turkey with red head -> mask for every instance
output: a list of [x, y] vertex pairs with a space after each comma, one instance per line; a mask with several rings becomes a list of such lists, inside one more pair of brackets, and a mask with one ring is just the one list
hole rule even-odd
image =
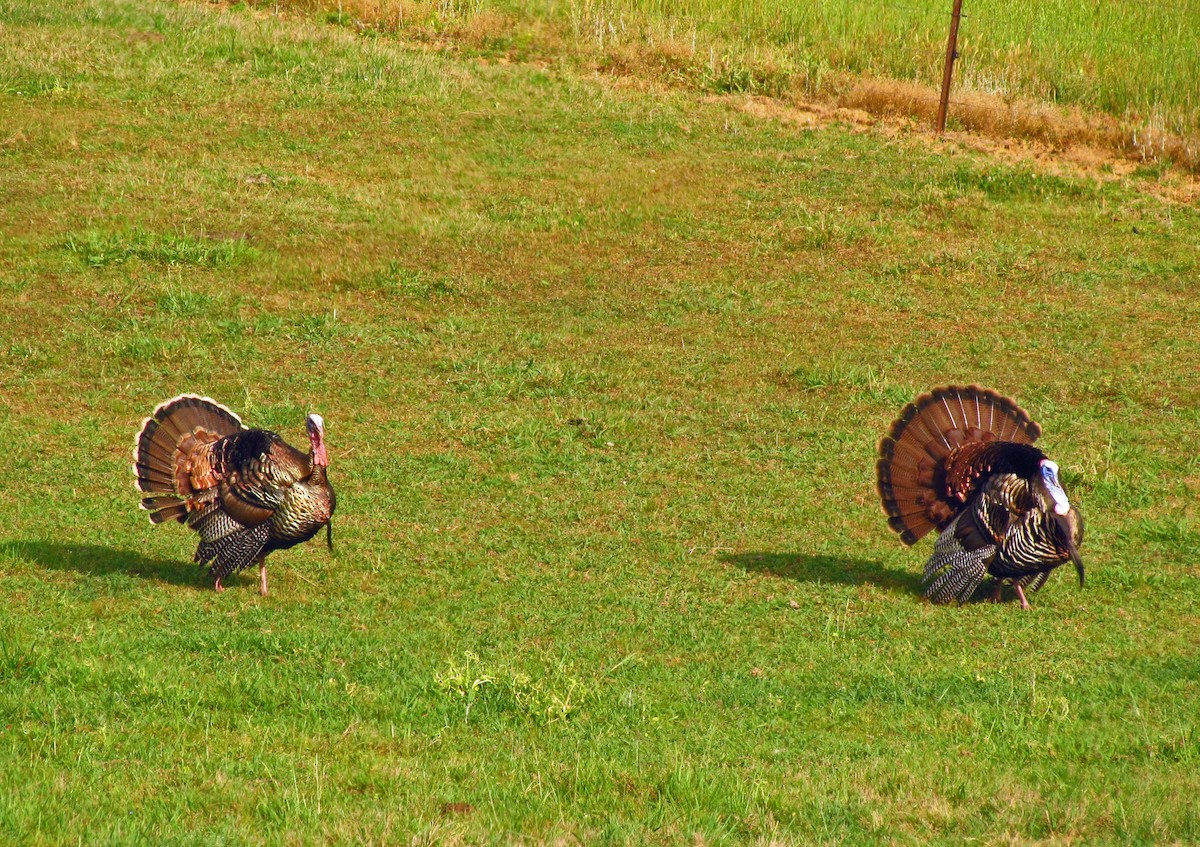
[[936, 603], [966, 602], [986, 576], [995, 579], [994, 599], [999, 599], [1003, 584], [1013, 584], [1024, 609], [1029, 607], [1025, 592], [1041, 589], [1052, 570], [1068, 562], [1074, 563], [1082, 587], [1085, 570], [1078, 549], [1083, 537], [1082, 516], [1069, 500], [1058, 476], [1058, 466], [1033, 444], [1042, 430], [1013, 400], [975, 385], [939, 387], [908, 404], [878, 446], [877, 486], [890, 526], [910, 546], [933, 529], [940, 533], [924, 572], [927, 598]]
[[245, 427], [237, 415], [209, 398], [186, 394], [161, 403], [143, 423], [135, 443], [133, 468], [138, 489], [146, 495], [140, 503], [155, 524], [177, 519], [199, 533], [200, 541], [194, 561], [209, 565], [217, 591], [223, 591], [222, 579], [255, 563], [260, 567], [260, 591], [267, 595], [266, 556], [273, 551], [288, 548], [311, 539], [324, 526], [330, 550], [332, 546], [331, 518], [336, 504], [334, 491], [327, 478], [328, 459], [322, 417], [311, 413], [306, 421], [311, 450], [307, 454], [289, 445], [273, 432]]

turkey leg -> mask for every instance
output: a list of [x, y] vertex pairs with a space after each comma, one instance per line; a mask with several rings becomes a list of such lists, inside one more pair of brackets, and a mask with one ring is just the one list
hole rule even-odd
[[260, 573], [260, 592], [265, 598], [268, 594], [267, 572], [265, 562], [265, 557], [260, 557], [258, 562]]

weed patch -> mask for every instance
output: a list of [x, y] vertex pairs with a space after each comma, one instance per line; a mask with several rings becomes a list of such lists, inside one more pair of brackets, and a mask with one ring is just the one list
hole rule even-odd
[[570, 720], [594, 695], [590, 687], [559, 666], [543, 667], [543, 673], [537, 677], [514, 667], [511, 662], [502, 660], [485, 661], [472, 652], [467, 652], [459, 659], [451, 659], [443, 669], [434, 674], [434, 683], [437, 690], [461, 710], [461, 721], [469, 722], [473, 709], [477, 717], [502, 712], [509, 712], [545, 725]]
[[136, 259], [152, 263], [214, 268], [238, 265], [253, 260], [259, 252], [241, 239], [212, 239], [180, 233], [156, 233], [138, 228], [121, 231], [105, 231], [90, 229], [68, 235], [64, 248], [92, 267], [99, 268]]

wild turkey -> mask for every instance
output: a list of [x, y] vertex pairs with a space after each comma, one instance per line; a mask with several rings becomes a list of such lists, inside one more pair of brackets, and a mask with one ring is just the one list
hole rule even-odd
[[308, 455], [288, 445], [275, 432], [246, 428], [237, 415], [209, 398], [186, 394], [161, 403], [143, 423], [135, 444], [133, 469], [138, 489], [148, 495], [140, 503], [155, 524], [175, 519], [197, 531], [201, 538], [194, 561], [209, 564], [217, 592], [223, 591], [222, 579], [253, 564], [259, 564], [262, 595], [268, 594], [265, 557], [274, 550], [285, 549], [311, 539], [323, 526], [332, 551], [331, 518], [335, 508], [335, 494], [326, 476], [328, 463], [322, 417], [311, 413], [306, 420], [311, 449]]
[[1051, 571], [1070, 560], [1075, 566], [1082, 587], [1085, 573], [1078, 549], [1083, 533], [1082, 515], [1070, 503], [1058, 477], [1058, 466], [1032, 444], [1042, 430], [1013, 400], [977, 386], [948, 386], [924, 394], [906, 406], [878, 447], [877, 486], [891, 528], [910, 546], [934, 528], [940, 533], [924, 572], [927, 598], [936, 603], [966, 602], [987, 575], [996, 581], [993, 599], [999, 600], [1003, 584], [1013, 584], [1024, 608], [1029, 608], [1025, 592], [1041, 589]]

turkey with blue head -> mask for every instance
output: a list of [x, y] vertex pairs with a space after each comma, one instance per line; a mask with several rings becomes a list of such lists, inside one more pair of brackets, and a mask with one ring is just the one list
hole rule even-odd
[[999, 599], [1003, 585], [1013, 585], [1024, 609], [1029, 605], [1025, 594], [1042, 588], [1053, 569], [1071, 561], [1083, 586], [1084, 568], [1079, 552], [1084, 522], [1060, 483], [1058, 466], [1033, 444], [1042, 430], [1013, 400], [977, 386], [947, 386], [922, 395], [906, 406], [878, 447], [877, 486], [890, 526], [910, 546], [935, 529], [939, 534], [923, 575], [927, 598], [936, 603], [966, 602], [988, 576], [995, 581], [994, 599]]
[[323, 418], [313, 413], [306, 419], [310, 450], [307, 454], [287, 444], [276, 432], [245, 427], [235, 413], [209, 398], [186, 394], [161, 403], [143, 423], [135, 441], [133, 469], [139, 491], [145, 495], [141, 502], [155, 524], [176, 519], [198, 532], [200, 540], [194, 561], [208, 565], [217, 591], [223, 590], [222, 579], [253, 564], [260, 567], [260, 593], [267, 595], [266, 557], [269, 553], [305, 542], [325, 528], [327, 542], [332, 550], [331, 518], [336, 506], [335, 494], [327, 476], [328, 459]]

